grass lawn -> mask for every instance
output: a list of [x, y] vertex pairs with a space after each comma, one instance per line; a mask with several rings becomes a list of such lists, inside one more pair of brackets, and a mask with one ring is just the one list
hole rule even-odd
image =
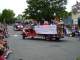
[[80, 60], [80, 56], [76, 58], [76, 60]]

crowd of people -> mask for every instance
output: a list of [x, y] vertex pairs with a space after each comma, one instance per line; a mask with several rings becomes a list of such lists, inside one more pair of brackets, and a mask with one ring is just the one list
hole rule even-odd
[[7, 25], [3, 24], [0, 23], [0, 60], [6, 60], [7, 57], [9, 52], [10, 52], [7, 40], [4, 39], [8, 36], [6, 34], [8, 33], [7, 29]]

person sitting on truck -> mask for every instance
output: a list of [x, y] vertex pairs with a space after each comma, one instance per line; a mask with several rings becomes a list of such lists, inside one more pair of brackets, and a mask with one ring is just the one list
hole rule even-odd
[[48, 21], [44, 21], [44, 25], [49, 25]]

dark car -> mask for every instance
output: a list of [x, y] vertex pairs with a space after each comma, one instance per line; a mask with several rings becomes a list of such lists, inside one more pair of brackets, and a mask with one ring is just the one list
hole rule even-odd
[[13, 26], [15, 31], [21, 31], [23, 28], [23, 24], [19, 23], [15, 23], [14, 26]]

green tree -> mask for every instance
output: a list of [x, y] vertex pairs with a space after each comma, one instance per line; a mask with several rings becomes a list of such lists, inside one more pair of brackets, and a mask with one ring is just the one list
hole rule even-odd
[[1, 16], [1, 20], [4, 24], [4, 22], [9, 23], [11, 23], [14, 18], [15, 14], [14, 14], [13, 10], [8, 9], [4, 9], [2, 12]]
[[0, 12], [0, 16], [1, 18], [1, 14]]
[[[25, 14], [24, 15], [25, 17], [32, 18], [32, 19], [37, 19], [37, 20], [44, 19], [44, 20], [51, 20], [54, 17], [54, 12], [58, 16], [62, 17], [63, 14], [62, 13], [65, 11], [65, 5], [67, 4], [67, 0], [34, 0], [34, 1], [33, 0], [27, 0], [28, 8], [27, 9], [26, 8], [24, 12]], [[61, 15], [62, 14], [62, 15]]]
[[0, 22], [2, 22], [2, 15], [1, 17], [2, 14], [0, 12]]
[[0, 14], [0, 20], [1, 18], [1, 12]]
[[61, 19], [66, 19], [67, 17], [72, 15], [72, 12], [62, 11], [64, 12], [59, 15], [63, 18]]

